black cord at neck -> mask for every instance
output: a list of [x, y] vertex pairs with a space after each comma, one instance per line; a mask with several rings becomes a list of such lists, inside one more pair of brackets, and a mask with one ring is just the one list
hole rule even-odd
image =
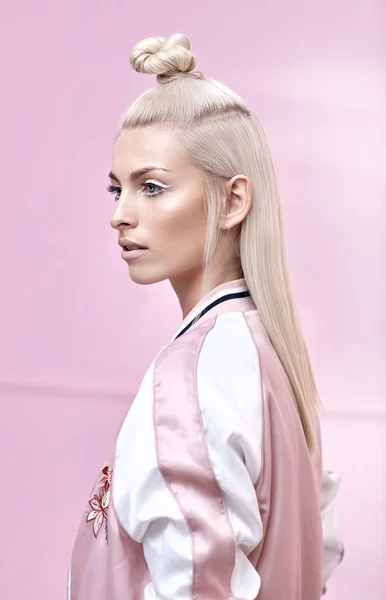
[[206, 307], [199, 313], [198, 317], [194, 317], [175, 338], [176, 339], [185, 333], [192, 325], [193, 321], [197, 321], [204, 315], [214, 307], [219, 304], [225, 301], [234, 299], [247, 297], [250, 296], [250, 290], [240, 292], [230, 293], [223, 296], [214, 301]]

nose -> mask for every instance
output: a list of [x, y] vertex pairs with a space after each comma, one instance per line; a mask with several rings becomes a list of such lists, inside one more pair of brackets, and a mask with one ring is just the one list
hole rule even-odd
[[132, 207], [129, 207], [129, 204], [121, 193], [121, 197], [117, 201], [112, 214], [110, 218], [110, 224], [112, 228], [119, 230], [124, 226], [134, 228], [137, 224], [137, 219], [134, 214]]

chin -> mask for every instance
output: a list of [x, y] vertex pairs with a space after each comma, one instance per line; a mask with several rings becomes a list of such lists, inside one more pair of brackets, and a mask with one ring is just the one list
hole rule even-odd
[[131, 269], [129, 265], [129, 274], [130, 278], [133, 282], [139, 285], [149, 285], [157, 283], [168, 279], [167, 275], [158, 274], [149, 272], [146, 268], [142, 270]]

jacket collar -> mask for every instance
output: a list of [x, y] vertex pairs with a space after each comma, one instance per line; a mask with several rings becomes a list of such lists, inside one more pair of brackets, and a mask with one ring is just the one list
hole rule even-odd
[[[205, 295], [187, 315], [175, 333], [171, 341], [184, 334], [189, 329], [214, 316], [223, 312], [253, 310], [255, 306], [249, 292], [245, 279], [240, 279], [234, 280], [218, 285]], [[193, 320], [199, 315], [201, 315], [198, 321], [192, 325]]]

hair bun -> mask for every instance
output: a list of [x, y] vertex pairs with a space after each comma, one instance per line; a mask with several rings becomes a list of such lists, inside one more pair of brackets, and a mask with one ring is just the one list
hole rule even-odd
[[175, 78], [182, 75], [187, 75], [196, 76], [196, 74], [190, 73], [194, 68], [196, 64], [195, 58], [190, 50], [191, 46], [189, 38], [183, 34], [174, 34], [168, 37], [162, 37], [158, 36], [145, 38], [134, 46], [130, 57], [130, 62], [135, 71], [142, 73], [157, 75], [157, 79], [158, 83], [166, 83]]

